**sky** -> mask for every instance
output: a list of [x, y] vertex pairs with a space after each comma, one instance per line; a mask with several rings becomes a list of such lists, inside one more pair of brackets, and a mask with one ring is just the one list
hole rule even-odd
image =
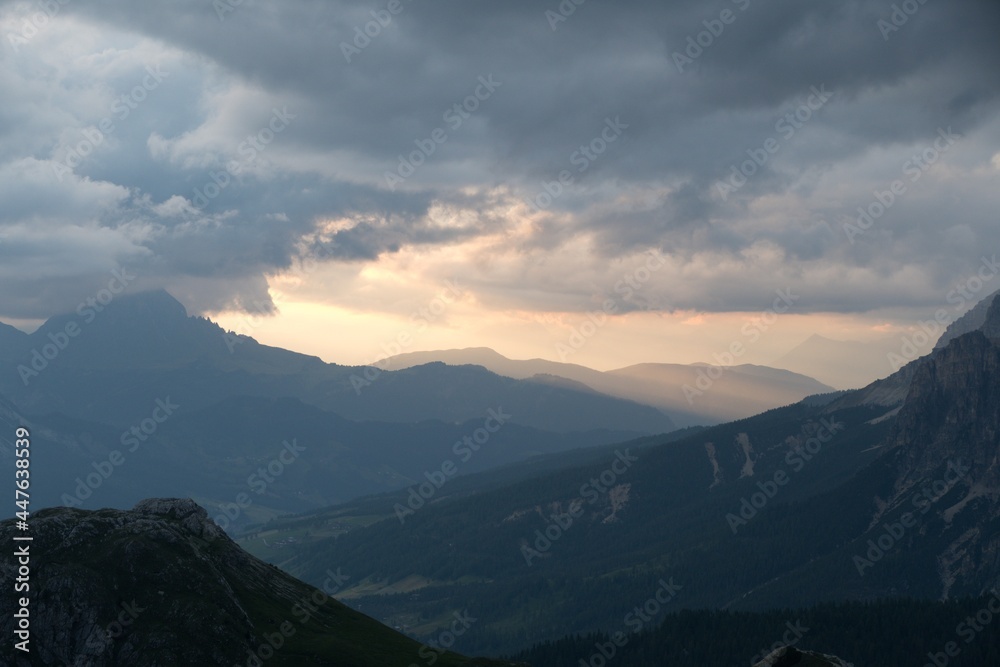
[[542, 357], [609, 369], [643, 361], [713, 361], [736, 341], [747, 343], [737, 362], [768, 363], [815, 333], [839, 340], [903, 341], [942, 308], [952, 318], [1000, 286], [994, 257], [1000, 249], [1000, 3], [968, 0], [881, 1], [739, 0], [655, 2], [586, 0], [477, 2], [446, 0], [180, 0], [138, 3], [121, 0], [0, 2], [0, 319], [27, 330], [104, 289], [124, 269], [130, 291], [166, 288], [193, 313], [206, 314], [229, 329], [340, 363], [366, 364], [393, 352], [487, 345], [513, 358]]

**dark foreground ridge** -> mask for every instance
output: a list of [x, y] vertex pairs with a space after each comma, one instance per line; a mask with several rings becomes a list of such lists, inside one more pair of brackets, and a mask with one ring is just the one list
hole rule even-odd
[[[468, 667], [511, 664], [465, 658], [425, 647], [330, 598], [349, 576], [333, 571], [323, 591], [312, 587], [245, 553], [209, 519], [205, 511], [191, 500], [155, 499], [139, 502], [131, 511], [58, 508], [40, 511], [32, 517], [30, 551], [30, 654], [18, 651], [6, 640], [0, 665], [45, 665], [102, 667], [116, 665], [298, 665], [337, 665], [364, 667], [425, 665], [432, 655], [437, 665]], [[16, 558], [4, 558], [0, 578], [4, 590], [13, 590], [17, 569]], [[16, 530], [14, 521], [0, 522], [0, 538], [9, 545]], [[14, 617], [5, 613], [3, 635], [14, 637]]]
[[763, 660], [755, 664], [754, 667], [851, 667], [851, 664], [833, 656], [825, 655], [809, 651], [800, 651], [793, 647], [785, 647], [777, 650], [769, 655]]

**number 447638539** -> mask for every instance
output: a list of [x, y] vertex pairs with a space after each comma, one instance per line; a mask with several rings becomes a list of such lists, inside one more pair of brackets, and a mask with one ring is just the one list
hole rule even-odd
[[27, 521], [29, 514], [30, 495], [28, 491], [30, 487], [30, 432], [25, 428], [21, 427], [16, 430], [16, 471], [15, 475], [16, 479], [16, 506], [21, 510], [15, 514], [20, 521]]

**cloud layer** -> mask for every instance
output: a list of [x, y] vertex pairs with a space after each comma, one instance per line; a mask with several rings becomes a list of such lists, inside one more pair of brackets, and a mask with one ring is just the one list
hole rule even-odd
[[[802, 294], [800, 311], [849, 313], [935, 305], [1000, 246], [996, 216], [1000, 175], [1000, 6], [986, 1], [822, 2], [742, 0], [706, 2], [470, 2], [405, 0], [365, 3], [318, 0], [179, 0], [168, 4], [99, 0], [43, 3], [0, 2], [0, 86], [5, 101], [0, 113], [0, 316], [30, 320], [73, 306], [123, 264], [138, 273], [137, 287], [167, 287], [194, 309], [211, 311], [269, 302], [268, 279], [309, 258], [350, 282], [390, 260], [430, 285], [459, 274], [484, 308], [566, 312], [588, 310], [653, 249], [666, 260], [630, 307], [646, 310], [746, 311], [758, 308], [775, 289], [794, 284]], [[312, 285], [312, 298], [363, 310], [392, 311], [399, 294], [349, 300], [341, 284]], [[885, 209], [859, 230], [859, 210], [876, 212]]]

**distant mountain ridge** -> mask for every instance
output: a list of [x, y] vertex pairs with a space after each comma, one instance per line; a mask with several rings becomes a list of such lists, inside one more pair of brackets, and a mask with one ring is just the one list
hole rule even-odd
[[796, 402], [808, 395], [829, 392], [831, 388], [813, 379], [790, 371], [746, 364], [726, 367], [720, 372], [706, 364], [670, 364], [656, 363], [640, 364], [605, 372], [579, 365], [539, 359], [517, 360], [510, 359], [489, 348], [473, 348], [407, 353], [388, 358], [385, 366], [391, 369], [413, 368], [433, 363], [445, 363], [452, 366], [471, 365], [483, 367], [495, 373], [517, 379], [526, 379], [558, 386], [570, 386], [568, 382], [580, 383], [594, 391], [656, 407], [670, 415], [678, 426], [713, 424], [754, 415], [768, 409]]
[[515, 422], [535, 428], [564, 433], [603, 428], [636, 434], [668, 432], [676, 427], [667, 415], [653, 407], [588, 391], [528, 381], [514, 381], [480, 369], [436, 367], [380, 372], [373, 379], [367, 369], [325, 363], [318, 358], [260, 344], [250, 337], [233, 335], [205, 318], [189, 317], [181, 304], [164, 290], [120, 296], [106, 306], [53, 317], [32, 335], [23, 337], [13, 357], [0, 357], [0, 391], [29, 413], [55, 412], [125, 426], [142, 417], [156, 400], [170, 396], [187, 409], [199, 409], [233, 396], [293, 397], [349, 418], [410, 423], [428, 419], [460, 423], [479, 417], [491, 408], [505, 407]]
[[838, 389], [853, 389], [867, 386], [872, 382], [886, 376], [894, 370], [888, 360], [888, 353], [898, 351], [899, 343], [894, 336], [868, 342], [835, 340], [819, 334], [813, 334], [806, 340], [788, 352], [771, 362], [774, 367], [798, 371]]
[[[231, 529], [284, 512], [301, 512], [358, 497], [419, 484], [449, 461], [451, 474], [466, 474], [550, 454], [674, 430], [671, 418], [655, 408], [597, 393], [582, 385], [509, 379], [474, 367], [450, 368], [442, 364], [379, 374], [357, 392], [354, 377], [364, 377], [365, 369], [326, 364], [318, 358], [260, 344], [247, 336], [237, 339], [207, 319], [188, 316], [183, 306], [164, 291], [122, 296], [106, 306], [53, 317], [33, 334], [12, 333], [20, 348], [12, 356], [0, 357], [0, 421], [9, 435], [19, 425], [31, 426], [41, 452], [32, 464], [38, 477], [32, 488], [35, 500], [45, 505], [129, 507], [142, 497], [182, 493], [207, 505]], [[287, 458], [280, 481], [252, 490], [246, 480], [281, 454]], [[289, 463], [284, 442], [305, 448], [301, 458]], [[0, 434], [0, 461], [14, 456], [10, 441]], [[491, 413], [502, 416], [483, 430]], [[463, 441], [475, 437], [474, 449]]]

